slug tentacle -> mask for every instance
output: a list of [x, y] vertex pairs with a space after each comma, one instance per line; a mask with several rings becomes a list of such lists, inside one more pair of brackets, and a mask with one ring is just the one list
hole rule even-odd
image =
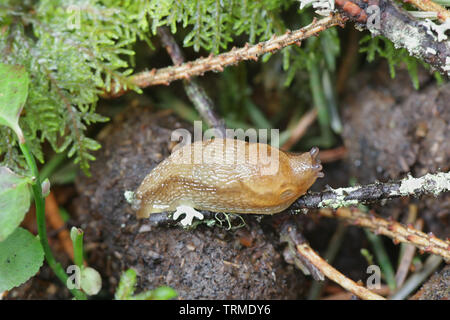
[[[318, 177], [323, 177], [322, 168], [318, 156], [319, 152], [318, 148], [312, 148], [310, 152], [299, 154], [288, 153], [265, 144], [251, 143], [240, 140], [228, 139], [216, 139], [207, 141], [198, 141], [178, 149], [149, 173], [135, 193], [135, 203], [140, 205], [137, 212], [139, 218], [148, 217], [151, 213], [174, 211], [178, 208], [177, 217], [181, 212], [180, 208], [188, 207], [216, 212], [268, 214], [278, 213], [290, 206], [294, 201], [308, 190]], [[260, 158], [261, 154], [265, 153], [266, 157]]]
[[312, 169], [316, 171], [317, 173], [317, 177], [320, 178], [324, 177], [324, 173], [320, 171], [323, 169], [321, 162], [319, 158], [319, 148], [315, 147], [313, 147], [310, 151], [312, 166], [311, 164]]

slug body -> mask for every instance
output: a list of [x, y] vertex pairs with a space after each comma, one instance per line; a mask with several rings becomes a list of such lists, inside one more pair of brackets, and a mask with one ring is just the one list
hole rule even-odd
[[175, 151], [150, 172], [145, 178], [135, 193], [135, 206], [138, 218], [144, 218], [153, 213], [170, 211], [174, 211], [181, 207], [188, 207], [216, 212], [239, 213], [270, 214], [281, 212], [292, 204], [297, 198], [305, 193], [318, 177], [322, 177], [321, 167], [318, 157], [318, 149], [314, 148], [309, 152], [301, 154], [288, 153], [265, 144], [253, 143], [231, 139], [216, 139], [207, 141], [198, 141], [180, 148]]

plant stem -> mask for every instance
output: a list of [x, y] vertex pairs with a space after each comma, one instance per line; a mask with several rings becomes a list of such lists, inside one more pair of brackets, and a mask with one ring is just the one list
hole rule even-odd
[[[55, 260], [48, 242], [46, 229], [45, 214], [45, 200], [42, 194], [41, 183], [36, 163], [25, 141], [19, 144], [21, 150], [31, 171], [34, 178], [32, 185], [32, 189], [35, 201], [37, 225], [38, 229], [39, 239], [44, 251], [47, 262], [58, 278], [66, 285], [68, 277], [61, 265]], [[75, 289], [69, 291], [79, 300], [86, 300], [87, 298], [85, 294], [82, 291]]]
[[398, 291], [391, 298], [391, 300], [401, 300], [405, 299], [409, 295], [435, 271], [443, 261], [442, 257], [434, 255], [430, 255], [427, 259], [424, 266], [423, 270], [419, 271], [410, 276], [410, 277]]
[[[344, 238], [347, 227], [346, 223], [340, 222], [338, 225], [336, 230], [329, 242], [329, 245], [325, 254], [324, 259], [330, 264], [332, 264], [340, 248]], [[326, 283], [326, 281], [314, 281], [309, 291], [308, 296], [308, 300], [315, 300], [319, 299], [322, 292], [322, 290]]]
[[84, 260], [83, 255], [83, 235], [84, 233], [78, 230], [77, 229], [75, 237], [72, 239], [73, 243], [74, 255], [74, 261], [77, 266], [81, 268], [83, 267]]
[[59, 153], [54, 156], [41, 168], [40, 177], [41, 180], [44, 180], [52, 175], [58, 167], [66, 158], [66, 153]]
[[366, 229], [364, 230], [368, 239], [371, 243], [380, 266], [383, 273], [385, 275], [386, 281], [392, 293], [396, 288], [395, 274], [391, 263], [380, 238]]

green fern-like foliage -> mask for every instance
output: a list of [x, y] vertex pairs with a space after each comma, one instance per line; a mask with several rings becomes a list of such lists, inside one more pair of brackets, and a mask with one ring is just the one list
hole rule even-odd
[[[20, 119], [20, 124], [33, 154], [43, 163], [42, 143], [48, 142], [57, 153], [66, 152], [87, 173], [94, 153], [101, 146], [85, 132], [90, 124], [109, 120], [96, 112], [96, 107], [100, 94], [105, 91], [113, 91], [126, 87], [139, 91], [128, 81], [128, 76], [134, 73], [135, 44], [139, 41], [146, 42], [150, 51], [152, 47], [151, 38], [156, 35], [158, 27], [167, 25], [185, 47], [218, 53], [229, 49], [229, 44], [237, 40], [253, 43], [269, 39], [272, 35], [284, 33], [288, 27], [292, 29], [299, 28], [311, 22], [313, 15], [311, 8], [299, 12], [299, 2], [294, 0], [67, 0], [1, 0], [0, 5], [0, 63], [24, 65], [31, 77], [29, 96]], [[285, 85], [290, 86], [296, 78], [303, 85], [309, 79], [311, 97], [307, 97], [319, 110], [319, 120], [324, 141], [331, 141], [328, 127], [339, 133], [339, 123], [334, 98], [330, 85], [334, 78], [336, 61], [339, 54], [339, 39], [336, 29], [324, 31], [318, 38], [309, 39], [302, 48], [290, 47], [284, 49], [279, 71], [285, 70]], [[1, 126], [0, 131], [0, 162], [18, 172], [24, 167], [24, 160], [18, 151], [16, 138], [9, 128]], [[407, 55], [400, 55], [387, 41], [385, 46], [369, 43], [367, 47], [368, 56], [374, 58], [375, 53], [386, 58], [393, 67], [401, 61], [406, 61], [411, 73], [415, 74], [415, 66]], [[269, 126], [253, 105], [248, 103], [255, 122]], [[261, 61], [266, 62], [272, 55], [267, 53]]]
[[395, 48], [394, 44], [386, 38], [382, 36], [372, 37], [371, 35], [367, 35], [360, 40], [361, 45], [360, 52], [367, 53], [367, 62], [373, 62], [377, 56], [377, 55], [387, 60], [389, 67], [391, 78], [395, 78], [396, 73], [396, 69], [401, 63], [405, 64], [410, 76], [415, 89], [419, 89], [418, 68], [418, 64], [422, 64], [424, 67], [429, 68], [427, 64], [414, 57], [409, 55], [408, 51], [404, 48], [400, 49]]
[[247, 34], [250, 42], [266, 40], [275, 33], [277, 26], [281, 24], [279, 14], [283, 8], [292, 5], [293, 1], [283, 0], [192, 0], [188, 1], [164, 0], [162, 1], [149, 1], [144, 8], [152, 22], [152, 33], [156, 34], [156, 28], [163, 25], [170, 26], [172, 33], [176, 33], [179, 23], [184, 28], [190, 28], [189, 32], [184, 39], [184, 46], [192, 46], [196, 52], [201, 48], [217, 53], [222, 49], [226, 49], [228, 43], [232, 42], [236, 35]]
[[[20, 123], [34, 155], [42, 162], [43, 156], [40, 145], [44, 141], [48, 141], [56, 152], [67, 150], [69, 155], [87, 172], [90, 160], [94, 159], [90, 152], [101, 147], [98, 143], [85, 135], [87, 125], [108, 120], [95, 112], [95, 107], [101, 89], [112, 90], [119, 84], [127, 85], [126, 75], [131, 75], [130, 58], [134, 53], [130, 46], [139, 38], [146, 40], [146, 27], [136, 22], [139, 17], [128, 12], [126, 7], [113, 6], [108, 7], [101, 1], [44, 1], [35, 4], [31, 1], [10, 1], [0, 6], [0, 41], [1, 63], [24, 65], [31, 76], [29, 95]], [[4, 162], [13, 167], [19, 166], [21, 162], [13, 148], [14, 140], [10, 131], [2, 127], [0, 131], [0, 154], [4, 154]]]
[[[44, 161], [41, 144], [47, 140], [56, 152], [66, 151], [88, 173], [89, 161], [94, 159], [91, 152], [101, 147], [96, 141], [86, 136], [86, 129], [90, 124], [108, 120], [95, 112], [96, 104], [102, 91], [113, 91], [120, 87], [130, 87], [126, 77], [133, 73], [134, 44], [139, 40], [145, 40], [151, 48], [150, 37], [156, 34], [157, 27], [165, 25], [170, 27], [174, 34], [181, 25], [188, 32], [184, 39], [184, 46], [193, 46], [195, 50], [205, 49], [216, 53], [226, 48], [236, 35], [247, 34], [250, 42], [265, 40], [275, 33], [280, 24], [279, 11], [293, 1], [279, 0], [242, 1], [232, 0], [192, 0], [186, 1], [168, 0], [46, 0], [37, 1], [5, 0], [0, 5], [0, 62], [24, 65], [31, 76], [30, 93], [20, 123], [33, 153], [40, 161]], [[17, 143], [10, 129], [0, 127], [0, 158], [5, 165], [20, 170], [24, 162], [17, 152]]]

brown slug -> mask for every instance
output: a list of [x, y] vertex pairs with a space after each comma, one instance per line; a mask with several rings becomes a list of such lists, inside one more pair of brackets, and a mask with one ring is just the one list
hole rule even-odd
[[239, 139], [216, 139], [207, 141], [199, 141], [183, 146], [175, 151], [148, 174], [134, 194], [134, 206], [137, 211], [137, 218], [144, 218], [153, 213], [177, 210], [181, 207], [188, 207], [215, 212], [267, 214], [274, 214], [282, 211], [291, 205], [297, 198], [305, 193], [319, 176], [323, 178], [322, 167], [318, 158], [319, 148], [312, 148], [310, 152], [299, 154], [285, 152], [266, 144], [245, 142]]

